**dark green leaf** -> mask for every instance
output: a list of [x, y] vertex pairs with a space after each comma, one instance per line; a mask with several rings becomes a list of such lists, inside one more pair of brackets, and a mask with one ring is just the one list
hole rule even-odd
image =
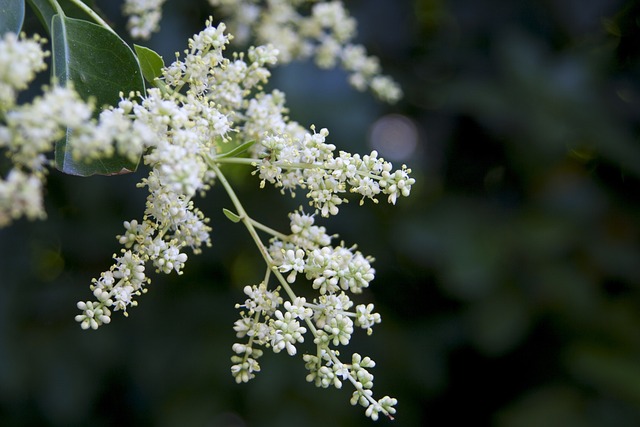
[[25, 4], [24, 0], [0, 0], [0, 36], [8, 32], [19, 33], [23, 24], [25, 9]]
[[236, 214], [225, 208], [223, 208], [223, 212], [226, 217], [230, 220], [235, 223], [237, 223], [241, 221], [241, 217]]
[[[87, 12], [86, 9], [79, 7], [75, 1], [67, 0], [57, 0], [57, 2], [62, 8], [66, 17], [84, 20], [95, 23], [99, 23], [95, 16]], [[95, 8], [92, 4], [93, 2], [86, 1], [82, 1], [82, 3], [86, 4], [90, 9], [94, 10]]]
[[[62, 12], [67, 17], [83, 20], [94, 23], [99, 23], [95, 16], [90, 14], [85, 10], [69, 0], [27, 0], [32, 8], [38, 16], [40, 20], [47, 30], [48, 33], [51, 34], [51, 24], [53, 16]], [[92, 4], [93, 2], [84, 1], [84, 3], [88, 3]]]
[[55, 7], [55, 3], [50, 0], [27, 0], [30, 6], [46, 29], [49, 34], [51, 33], [51, 19], [57, 12]]
[[[117, 35], [102, 27], [85, 21], [54, 15], [52, 20], [53, 70], [55, 76], [60, 84], [72, 83], [74, 87], [85, 99], [94, 98], [98, 106], [118, 104], [120, 91], [126, 93], [133, 91], [144, 92], [144, 83], [138, 62], [132, 51]], [[138, 165], [125, 158], [116, 156], [87, 163], [73, 160], [66, 139], [56, 144], [56, 167], [65, 173], [84, 176], [96, 174], [109, 175], [134, 171]]]
[[154, 80], [162, 75], [162, 70], [164, 67], [164, 62], [161, 56], [154, 51], [146, 47], [138, 45], [134, 45], [134, 48], [139, 61], [144, 78], [150, 83], [154, 85]]
[[248, 141], [228, 151], [217, 156], [217, 158], [221, 158], [232, 157], [236, 156], [244, 152], [249, 149], [252, 145], [253, 145], [257, 142], [252, 140], [253, 141]]

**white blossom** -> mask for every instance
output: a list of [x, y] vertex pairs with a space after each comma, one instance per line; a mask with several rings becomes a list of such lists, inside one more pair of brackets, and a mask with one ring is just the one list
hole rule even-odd
[[304, 340], [303, 336], [306, 331], [306, 328], [302, 327], [292, 314], [288, 311], [283, 314], [279, 309], [275, 313], [276, 318], [271, 320], [271, 327], [272, 331], [271, 340], [271, 344], [273, 351], [277, 353], [286, 348], [287, 353], [292, 356], [296, 354], [297, 350], [295, 346], [296, 342], [303, 342]]
[[305, 267], [305, 254], [304, 250], [300, 249], [294, 250], [289, 249], [284, 252], [282, 263], [278, 267], [281, 272], [290, 272], [287, 278], [288, 283], [293, 283], [296, 278], [296, 274], [304, 271]]
[[[121, 94], [117, 105], [105, 108], [94, 118], [94, 105], [81, 99], [72, 87], [51, 86], [31, 102], [15, 106], [16, 96], [44, 66], [41, 42], [4, 35], [0, 47], [0, 101], [0, 146], [14, 166], [0, 181], [0, 227], [22, 217], [43, 218], [42, 195], [51, 150], [57, 140], [67, 135], [75, 161], [92, 160], [118, 155], [137, 163], [140, 158], [149, 171], [137, 186], [148, 191], [144, 210], [139, 218], [125, 221], [118, 242], [123, 246], [110, 267], [90, 283], [93, 301], [79, 301], [76, 319], [82, 329], [96, 329], [111, 322], [113, 311], [128, 313], [151, 283], [149, 272], [183, 274], [190, 252], [197, 254], [211, 244], [209, 219], [194, 203], [220, 180], [231, 196], [244, 225], [272, 234], [268, 247], [256, 240], [268, 266], [262, 283], [244, 286], [245, 301], [237, 305], [241, 316], [232, 326], [239, 341], [232, 345], [231, 372], [237, 382], [247, 382], [262, 370], [258, 361], [265, 347], [294, 356], [303, 345], [316, 346], [312, 355], [303, 355], [309, 380], [321, 387], [341, 387], [346, 380], [355, 386], [352, 402], [365, 406], [368, 417], [394, 414], [395, 398], [373, 399], [373, 376], [368, 370], [376, 364], [355, 354], [347, 364], [334, 347], [349, 345], [356, 326], [370, 332], [380, 318], [371, 304], [356, 304], [351, 298], [362, 293], [374, 278], [373, 259], [342, 243], [334, 245], [325, 227], [315, 223], [317, 218], [336, 215], [352, 193], [376, 203], [382, 193], [392, 205], [409, 194], [415, 181], [406, 165], [397, 170], [374, 151], [362, 156], [341, 151], [329, 141], [328, 129], [305, 128], [288, 117], [284, 93], [275, 90], [267, 94], [263, 89], [270, 76], [269, 66], [295, 58], [312, 57], [323, 67], [343, 66], [363, 84], [390, 101], [400, 96], [392, 81], [380, 75], [379, 62], [351, 43], [355, 33], [355, 23], [339, 1], [313, 3], [308, 17], [298, 10], [306, 1], [273, 0], [264, 4], [227, 0], [217, 0], [219, 7], [238, 6], [238, 23], [248, 28], [256, 24], [258, 37], [268, 37], [272, 43], [250, 48], [245, 54], [224, 55], [231, 38], [224, 24], [214, 26], [211, 18], [204, 29], [190, 39], [186, 51], [162, 71], [161, 84], [142, 93]], [[301, 208], [289, 214], [289, 234], [281, 234], [246, 216], [220, 169], [227, 162], [249, 165], [262, 186], [272, 184], [284, 192], [302, 191], [312, 209], [308, 214]], [[161, 1], [127, 1], [135, 34], [147, 37], [158, 23]], [[256, 143], [239, 156], [224, 156], [229, 150], [251, 141]], [[21, 77], [7, 71], [13, 63], [24, 72]]]
[[44, 218], [46, 215], [43, 207], [42, 192], [42, 182], [37, 176], [28, 174], [16, 169], [12, 169], [4, 180], [0, 180], [0, 228], [10, 224], [14, 220], [23, 217], [25, 217], [31, 220]]
[[257, 286], [245, 286], [243, 290], [245, 294], [249, 297], [241, 307], [243, 307], [249, 310], [249, 314], [256, 312], [267, 315], [272, 315], [278, 307], [282, 303], [282, 299], [279, 294], [278, 290], [271, 291], [267, 289], [266, 285], [263, 283]]
[[302, 320], [309, 318], [313, 315], [313, 310], [306, 306], [306, 299], [303, 297], [297, 297], [292, 301], [284, 301], [284, 307], [287, 312], [290, 312], [293, 316]]
[[246, 43], [253, 40], [263, 44], [270, 43], [277, 49], [278, 61], [283, 64], [296, 60], [313, 58], [317, 65], [323, 68], [331, 68], [340, 66], [350, 73], [348, 82], [359, 91], [370, 90], [384, 102], [395, 103], [403, 96], [398, 84], [389, 77], [381, 74], [381, 68], [378, 59], [368, 55], [364, 46], [354, 44], [353, 41], [357, 33], [356, 22], [344, 6], [343, 1], [298, 0], [294, 1], [282, 0], [259, 1], [253, 0], [208, 0], [211, 5], [222, 13], [241, 43]]
[[42, 49], [42, 44], [46, 41], [38, 37], [28, 39], [11, 32], [6, 32], [0, 40], [0, 105], [4, 109], [12, 106], [15, 102], [18, 91], [26, 89], [28, 85], [35, 77], [37, 73], [46, 69], [46, 65], [44, 60], [50, 53]]
[[150, 38], [151, 34], [159, 30], [159, 23], [162, 16], [162, 6], [166, 0], [125, 0], [123, 7], [123, 12], [129, 17], [128, 26], [131, 36], [135, 38], [146, 39]]

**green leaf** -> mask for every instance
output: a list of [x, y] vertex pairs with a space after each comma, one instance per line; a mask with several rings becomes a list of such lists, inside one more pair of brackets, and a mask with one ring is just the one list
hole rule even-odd
[[25, 8], [25, 4], [24, 0], [0, 0], [0, 36], [8, 32], [19, 33], [22, 27], [24, 18]]
[[217, 158], [221, 158], [234, 157], [246, 151], [257, 142], [255, 140], [251, 140], [244, 143], [228, 151], [217, 156], [215, 157]]
[[140, 64], [143, 76], [149, 83], [154, 84], [154, 80], [162, 75], [162, 70], [164, 67], [164, 62], [161, 56], [154, 51], [146, 47], [134, 44], [134, 48]]
[[225, 208], [223, 208], [223, 212], [226, 217], [230, 220], [235, 223], [237, 223], [241, 221], [241, 217], [236, 214]]
[[[78, 6], [78, 2], [70, 0], [51, 0], [57, 2], [62, 8], [64, 12], [65, 16], [72, 18], [85, 20], [91, 22], [98, 24], [100, 22], [85, 9]], [[96, 8], [93, 1], [85, 0], [80, 1], [89, 7], [93, 12]]]
[[30, 6], [46, 29], [49, 34], [51, 33], [51, 20], [53, 16], [57, 13], [55, 6], [55, 2], [48, 0], [27, 0]]
[[[27, 0], [30, 5], [46, 29], [49, 34], [51, 34], [51, 23], [54, 15], [62, 13], [67, 17], [83, 20], [94, 23], [99, 24], [99, 22], [95, 15], [90, 14], [85, 9], [78, 7], [72, 0]], [[84, 1], [83, 3], [87, 4], [93, 9], [95, 9], [92, 1]]]
[[[83, 98], [93, 98], [98, 106], [118, 104], [120, 91], [126, 93], [133, 91], [145, 92], [144, 83], [138, 62], [132, 50], [114, 33], [102, 27], [89, 22], [58, 15], [52, 17], [51, 32], [53, 51], [53, 74], [62, 85], [71, 83]], [[137, 163], [116, 155], [110, 158], [87, 162], [74, 160], [67, 146], [68, 138], [56, 144], [55, 157], [56, 167], [63, 172], [74, 175], [87, 176], [95, 174], [110, 175], [130, 172], [136, 169]]]

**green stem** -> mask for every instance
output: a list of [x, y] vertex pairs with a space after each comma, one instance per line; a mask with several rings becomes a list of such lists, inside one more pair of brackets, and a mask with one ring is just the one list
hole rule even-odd
[[[250, 218], [246, 212], [242, 204], [224, 175], [216, 163], [209, 158], [208, 165], [214, 171], [219, 181], [224, 188], [231, 200], [243, 224], [252, 238], [267, 265], [271, 270], [289, 297], [291, 301], [295, 300], [296, 296], [291, 287], [282, 274], [275, 265], [265, 246], [261, 240], [254, 225], [255, 221]], [[304, 319], [314, 337], [317, 337], [317, 329], [310, 319]]]
[[283, 241], [289, 241], [290, 237], [271, 228], [251, 218], [249, 218], [252, 223], [253, 223], [254, 227], [263, 231]]
[[[285, 169], [316, 169], [318, 168], [328, 170], [335, 170], [339, 168], [335, 167], [329, 166], [321, 163], [302, 163], [280, 162], [273, 162], [272, 165]], [[262, 159], [248, 158], [226, 157], [227, 158], [216, 158], [215, 161], [220, 164], [239, 164], [255, 166], [261, 163]], [[357, 174], [377, 180], [382, 180], [381, 176], [368, 172], [360, 171], [356, 171]]]
[[154, 86], [159, 89], [162, 94], [171, 96], [174, 92], [164, 81], [159, 78], [156, 78], [153, 83]]
[[[266, 248], [257, 233], [256, 228], [272, 230], [251, 219], [247, 214], [242, 204], [224, 175], [220, 170], [216, 162], [210, 160], [209, 165], [215, 173], [219, 181], [225, 189], [231, 200], [241, 219], [258, 248], [267, 265], [277, 278], [281, 285], [292, 301], [297, 297], [282, 274], [275, 266]], [[372, 404], [377, 404], [377, 401], [364, 393], [364, 389], [360, 383], [349, 373], [348, 378], [355, 388]], [[318, 337], [318, 332], [315, 326], [311, 320], [307, 318], [305, 322], [314, 337]], [[333, 351], [329, 351], [330, 357], [335, 364], [342, 364]], [[382, 407], [382, 411], [387, 417], [392, 418], [388, 412]], [[318, 346], [318, 358], [320, 361], [320, 346]]]
[[268, 284], [270, 276], [272, 270], [270, 268], [266, 268], [265, 276], [264, 281], [265, 287]]
[[[336, 312], [346, 316], [355, 318], [356, 316], [357, 318], [357, 313], [348, 311], [340, 310]], [[309, 303], [305, 303], [304, 306], [315, 310], [321, 310], [325, 307], [323, 307], [317, 304]]]
[[259, 164], [262, 161], [258, 159], [248, 158], [226, 157], [215, 158], [215, 162], [219, 164], [242, 164], [252, 166]]
[[219, 168], [214, 162], [210, 162], [209, 165], [215, 173], [218, 180], [222, 185], [230, 198], [236, 210], [238, 215], [256, 244], [262, 256], [267, 264], [270, 268], [274, 267], [273, 261], [268, 253], [268, 252], [257, 233], [252, 221], [247, 214], [242, 204], [239, 200], [231, 186], [224, 175]]
[[70, 0], [75, 6], [81, 9], [93, 19], [97, 23], [106, 29], [110, 31], [116, 35], [118, 35], [99, 15], [83, 2], [80, 0]]

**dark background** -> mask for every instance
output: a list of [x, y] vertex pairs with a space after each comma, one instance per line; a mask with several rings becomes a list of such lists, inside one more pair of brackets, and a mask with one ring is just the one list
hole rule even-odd
[[[392, 207], [381, 204], [359, 208], [356, 200], [323, 225], [376, 259], [377, 277], [364, 297], [374, 302], [384, 318], [371, 338], [358, 333], [350, 347], [377, 360], [375, 393], [380, 397], [389, 394], [399, 399], [397, 421], [379, 420], [378, 425], [412, 426], [491, 425], [509, 427], [640, 426], [640, 142], [640, 2], [616, 0], [513, 1], [503, 0], [359, 0], [345, 2], [359, 20], [359, 40], [381, 59], [385, 71], [400, 82], [407, 96], [392, 107], [351, 89], [342, 71], [323, 71], [298, 63], [275, 71], [272, 86], [286, 91], [293, 120], [331, 129], [330, 142], [349, 151], [366, 153], [373, 145], [396, 164], [409, 163], [417, 180], [411, 197]], [[108, 267], [124, 220], [142, 217], [145, 192], [134, 187], [142, 172], [130, 176], [79, 178], [50, 173], [46, 222], [21, 221], [0, 232], [0, 426], [350, 426], [374, 424], [348, 402], [352, 390], [324, 390], [307, 383], [301, 359], [267, 353], [260, 362], [264, 371], [248, 384], [236, 385], [229, 371], [236, 302], [243, 300], [242, 286], [260, 279], [263, 266], [244, 229], [227, 221], [220, 211], [231, 204], [219, 188], [197, 204], [212, 218], [214, 246], [189, 260], [183, 276], [158, 276], [127, 319], [117, 314], [110, 325], [95, 331], [82, 331], [74, 321], [76, 301], [90, 298], [89, 281]], [[170, 61], [211, 12], [202, 1], [167, 2], [162, 32], [148, 43]], [[287, 212], [298, 204], [269, 189], [260, 191], [253, 176], [234, 180], [251, 215], [283, 230]], [[383, 116], [405, 125], [390, 129], [397, 138], [378, 143], [372, 125]], [[98, 1], [120, 31], [119, 2]]]

